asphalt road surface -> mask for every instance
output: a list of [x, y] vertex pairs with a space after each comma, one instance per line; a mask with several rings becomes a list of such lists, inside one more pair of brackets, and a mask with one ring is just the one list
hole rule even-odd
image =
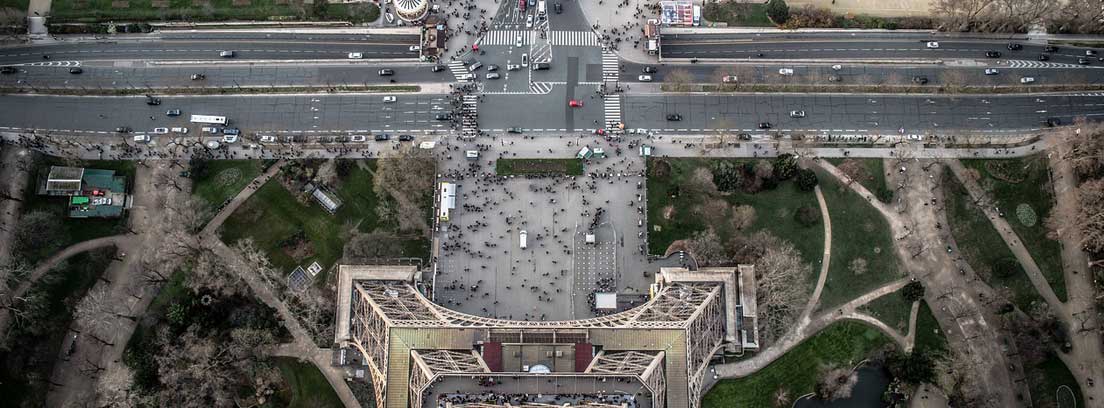
[[[1042, 45], [1022, 43], [1022, 50], [1014, 51], [1006, 49], [1010, 41], [995, 39], [943, 39], [926, 36], [909, 38], [882, 38], [866, 36], [845, 38], [788, 36], [770, 36], [720, 33], [716, 34], [664, 34], [661, 39], [661, 53], [664, 58], [741, 58], [846, 60], [851, 59], [924, 59], [928, 60], [945, 59], [986, 59], [985, 51], [999, 51], [1002, 59], [1036, 60], [1040, 54], [1049, 54], [1050, 62], [1078, 64], [1078, 57], [1085, 57], [1087, 48], [1062, 46], [1055, 53], [1044, 53]], [[930, 48], [926, 45], [929, 40], [938, 40], [939, 48]], [[1104, 63], [1092, 56], [1091, 63], [1099, 65]]]

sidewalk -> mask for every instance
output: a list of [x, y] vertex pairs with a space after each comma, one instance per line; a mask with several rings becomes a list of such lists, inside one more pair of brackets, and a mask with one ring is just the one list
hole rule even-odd
[[[656, 3], [643, 0], [601, 0], [597, 3], [593, 2], [581, 8], [585, 19], [591, 26], [596, 24], [600, 27], [595, 31], [601, 36], [613, 39], [619, 36], [622, 40], [620, 44], [611, 49], [622, 58], [621, 59], [637, 63], [650, 64], [658, 62], [658, 55], [647, 55], [647, 42], [643, 37], [644, 23], [651, 18], [659, 19], [658, 14], [653, 14], [651, 7]], [[617, 29], [619, 34], [613, 34], [612, 29]], [[640, 42], [634, 45], [634, 41]]]

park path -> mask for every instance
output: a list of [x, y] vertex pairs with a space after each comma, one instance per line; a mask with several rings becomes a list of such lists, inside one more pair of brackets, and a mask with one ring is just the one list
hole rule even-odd
[[1020, 239], [1013, 230], [1007, 219], [999, 216], [994, 205], [990, 205], [991, 201], [978, 182], [965, 174], [967, 170], [959, 160], [947, 160], [947, 166], [966, 189], [971, 199], [990, 221], [1006, 245], [1014, 255], [1023, 268], [1034, 287], [1050, 306], [1053, 311], [1063, 310], [1063, 303], [1058, 298], [1030, 253], [1025, 247]]
[[822, 218], [824, 234], [824, 245], [822, 257], [822, 263], [814, 291], [807, 304], [802, 314], [798, 320], [803, 321], [809, 318], [817, 305], [827, 278], [831, 255], [832, 234], [830, 214], [820, 186], [819, 185], [814, 187], [814, 192], [817, 199]]
[[[120, 247], [131, 245], [136, 238], [131, 235], [116, 235], [88, 240], [77, 243], [63, 249], [37, 265], [19, 284], [12, 292], [9, 297], [14, 299], [21, 297], [32, 288], [35, 283], [62, 262], [75, 255], [92, 250], [111, 246]], [[7, 329], [11, 322], [11, 315], [7, 309], [2, 309], [0, 313], [0, 342], [7, 336]]]
[[[1062, 315], [1071, 319], [1066, 321], [1073, 347], [1071, 353], [1057, 353], [1078, 381], [1087, 406], [1099, 405], [1098, 401], [1104, 401], [1104, 387], [1094, 387], [1088, 382], [1104, 378], [1104, 353], [1102, 349], [1098, 318], [1094, 308], [1096, 295], [1093, 274], [1089, 272], [1089, 259], [1081, 244], [1083, 238], [1079, 229], [1071, 228], [1058, 233], [1062, 244], [1062, 260], [1067, 296]], [[1060, 142], [1052, 151], [1048, 160], [1056, 204], [1052, 211], [1061, 214], [1073, 214], [1080, 204], [1077, 188], [1077, 176], [1069, 161], [1062, 158], [1069, 156], [1069, 145]]]
[[904, 338], [899, 333], [873, 318], [856, 312], [858, 308], [880, 297], [898, 290], [910, 281], [906, 278], [901, 278], [866, 293], [833, 310], [823, 312], [815, 317], [799, 323], [781, 339], [773, 345], [756, 353], [753, 357], [733, 363], [721, 364], [714, 366], [718, 376], [722, 378], [739, 378], [755, 373], [785, 354], [805, 340], [835, 322], [850, 318], [869, 322], [867, 318], [875, 321], [874, 327], [884, 332], [902, 347], [906, 345]]

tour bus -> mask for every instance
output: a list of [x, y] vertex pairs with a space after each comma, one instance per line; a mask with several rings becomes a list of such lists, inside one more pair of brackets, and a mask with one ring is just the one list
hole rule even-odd
[[519, 234], [520, 238], [520, 248], [522, 249], [526, 249], [527, 245], [527, 231], [523, 230], [521, 230]]
[[216, 124], [221, 125], [226, 125], [228, 122], [227, 118], [223, 116], [203, 115], [191, 115], [190, 121], [193, 123]]
[[538, 3], [538, 16], [542, 17], [542, 18], [546, 16], [546, 0], [539, 0]]

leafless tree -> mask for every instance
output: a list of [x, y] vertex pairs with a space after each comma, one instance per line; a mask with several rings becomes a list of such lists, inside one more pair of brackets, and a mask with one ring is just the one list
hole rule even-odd
[[125, 318], [134, 321], [135, 317], [119, 312], [119, 305], [113, 301], [105, 285], [101, 284], [94, 286], [80, 302], [76, 308], [74, 319], [75, 324], [82, 329], [82, 333], [107, 346], [114, 346], [114, 337], [121, 326], [120, 318]]
[[709, 230], [696, 232], [686, 243], [690, 253], [696, 262], [701, 266], [716, 265], [723, 265], [731, 262], [731, 259], [726, 252], [724, 245], [717, 233], [712, 229], [707, 229]]
[[958, 31], [969, 31], [975, 29], [986, 21], [986, 11], [998, 0], [935, 0], [930, 7], [933, 15], [942, 20], [943, 26], [949, 30]]
[[803, 310], [804, 301], [809, 295], [807, 276], [811, 275], [811, 266], [802, 262], [799, 252], [789, 243], [764, 233], [757, 233], [751, 239], [763, 245], [763, 253], [755, 262], [757, 301], [759, 316], [758, 323], [761, 343], [765, 345], [771, 344], [789, 330]]
[[136, 392], [132, 391], [133, 381], [133, 373], [127, 365], [123, 364], [109, 364], [96, 380], [95, 389], [97, 404], [102, 407], [115, 407], [128, 408], [137, 407], [139, 402], [139, 398]]
[[818, 399], [831, 401], [832, 400], [849, 398], [858, 379], [857, 373], [845, 367], [837, 367], [826, 370], [816, 384], [814, 389]]
[[422, 208], [425, 204], [425, 191], [432, 191], [436, 169], [436, 162], [426, 151], [419, 149], [403, 150], [397, 157], [378, 160], [374, 176], [374, 191], [381, 197], [391, 197], [397, 206], [394, 213], [398, 222], [400, 231], [413, 231], [421, 233], [427, 231], [429, 227]]

